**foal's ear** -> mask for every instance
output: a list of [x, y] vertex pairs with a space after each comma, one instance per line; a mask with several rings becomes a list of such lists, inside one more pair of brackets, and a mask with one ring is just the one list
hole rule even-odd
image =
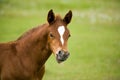
[[65, 16], [63, 20], [66, 24], [69, 24], [72, 18], [72, 11], [70, 10]]
[[48, 24], [52, 23], [55, 19], [55, 16], [52, 9], [48, 12], [47, 21], [50, 23]]

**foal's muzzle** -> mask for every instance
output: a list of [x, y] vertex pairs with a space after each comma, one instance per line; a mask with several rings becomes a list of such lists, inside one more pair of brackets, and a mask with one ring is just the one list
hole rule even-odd
[[59, 50], [61, 51], [58, 51], [57, 55], [56, 53], [56, 59], [58, 63], [60, 63], [64, 61], [69, 57], [70, 53], [67, 51]]

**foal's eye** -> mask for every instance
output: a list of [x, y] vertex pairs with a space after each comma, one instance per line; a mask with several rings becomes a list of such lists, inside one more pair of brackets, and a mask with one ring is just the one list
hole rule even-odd
[[53, 38], [54, 37], [52, 33], [50, 33], [50, 37]]
[[70, 33], [68, 36], [69, 37], [71, 37]]

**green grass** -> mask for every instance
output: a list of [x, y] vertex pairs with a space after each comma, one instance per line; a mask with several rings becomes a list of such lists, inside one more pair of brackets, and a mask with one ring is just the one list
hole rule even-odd
[[69, 47], [68, 45], [71, 54], [68, 60], [61, 64], [58, 64], [55, 60], [55, 58], [52, 54], [46, 64], [46, 72], [43, 80], [120, 80], [120, 1], [118, 0], [74, 0], [76, 1], [70, 0], [58, 0], [60, 1], [54, 0], [49, 1], [45, 0], [44, 1], [38, 0], [22, 0], [24, 1], [16, 0], [0, 0], [0, 42], [7, 42], [13, 40], [14, 40], [24, 33], [24, 32], [33, 27], [46, 22], [47, 12], [51, 9], [53, 9], [55, 13], [59, 13], [63, 16], [67, 11], [71, 9], [73, 12], [73, 17], [72, 21], [69, 26], [68, 26], [71, 32], [71, 37], [69, 40]]

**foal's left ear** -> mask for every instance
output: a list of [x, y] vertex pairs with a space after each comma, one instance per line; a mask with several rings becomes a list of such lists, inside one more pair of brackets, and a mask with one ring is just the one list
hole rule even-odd
[[70, 10], [65, 16], [63, 20], [66, 24], [69, 24], [72, 18], [72, 11]]
[[50, 23], [48, 24], [52, 23], [55, 19], [55, 16], [52, 9], [48, 12], [47, 21]]

